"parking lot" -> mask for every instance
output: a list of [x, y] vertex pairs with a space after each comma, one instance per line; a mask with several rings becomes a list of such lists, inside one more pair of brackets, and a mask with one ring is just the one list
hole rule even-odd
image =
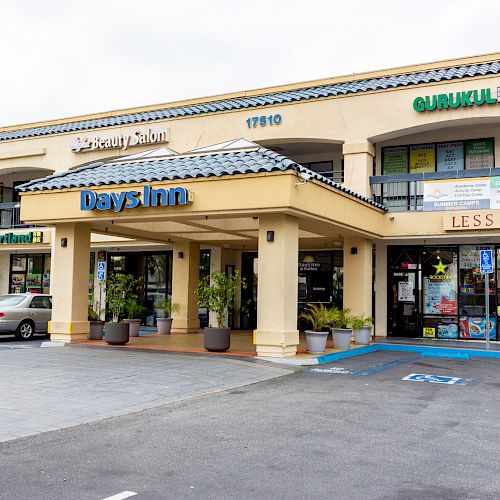
[[[427, 358], [399, 353], [379, 352], [334, 363], [292, 372], [284, 376], [177, 402], [157, 401], [153, 408], [94, 422], [0, 443], [0, 498], [101, 499], [129, 490], [138, 499], [188, 498], [310, 498], [412, 500], [416, 498], [449, 499], [497, 499], [500, 486], [497, 437], [500, 432], [500, 362], [492, 360], [460, 360]], [[175, 381], [174, 370], [182, 370], [198, 383], [215, 378], [206, 371], [208, 357], [161, 354], [153, 369], [156, 377], [161, 367], [170, 368], [170, 379]], [[136, 396], [148, 380], [139, 374], [147, 359], [127, 350], [119, 358], [132, 362], [137, 374], [121, 379], [118, 393]], [[216, 370], [223, 384], [225, 367], [229, 384], [245, 366], [267, 369], [266, 365], [222, 359]], [[96, 366], [89, 348], [66, 348], [78, 373]], [[107, 398], [113, 397], [113, 384], [106, 385]], [[18, 350], [20, 358], [30, 351]], [[91, 382], [98, 388], [98, 376]], [[157, 389], [159, 382], [149, 378]]]

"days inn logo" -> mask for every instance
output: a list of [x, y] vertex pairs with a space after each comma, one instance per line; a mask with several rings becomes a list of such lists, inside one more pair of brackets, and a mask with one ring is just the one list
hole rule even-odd
[[7, 233], [0, 236], [0, 244], [9, 245], [21, 244], [38, 243], [43, 243], [43, 231], [34, 231], [32, 232], [22, 234], [18, 233]]
[[121, 212], [125, 209], [133, 209], [142, 206], [147, 208], [152, 207], [184, 205], [192, 203], [194, 199], [194, 193], [185, 187], [155, 188], [145, 185], [142, 192], [137, 190], [105, 193], [97, 193], [91, 190], [82, 190], [80, 193], [80, 210], [85, 211], [91, 211], [96, 209], [101, 211], [112, 210], [117, 213]]

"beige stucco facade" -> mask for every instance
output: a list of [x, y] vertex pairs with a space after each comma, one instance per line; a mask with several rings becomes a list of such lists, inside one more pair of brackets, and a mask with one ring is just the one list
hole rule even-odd
[[[387, 332], [387, 278], [388, 246], [405, 245], [500, 243], [500, 211], [496, 209], [469, 211], [464, 216], [494, 217], [498, 224], [465, 227], [450, 219], [450, 212], [386, 211], [317, 180], [303, 180], [293, 171], [149, 182], [151, 187], [184, 186], [192, 192], [193, 202], [182, 206], [143, 207], [121, 212], [80, 210], [80, 188], [23, 193], [21, 201], [21, 221], [43, 227], [50, 236], [43, 245], [51, 250], [53, 271], [50, 290], [54, 297], [53, 337], [60, 339], [79, 338], [86, 333], [84, 293], [76, 291], [88, 271], [82, 260], [91, 250], [125, 248], [131, 251], [155, 248], [173, 250], [172, 295], [180, 307], [174, 317], [173, 332], [193, 332], [199, 327], [194, 289], [198, 280], [199, 248], [212, 248], [212, 271], [232, 264], [239, 270], [244, 252], [258, 252], [259, 266], [256, 341], [259, 356], [292, 356], [298, 343], [297, 316], [298, 252], [343, 249], [343, 303], [357, 314], [376, 315], [375, 333], [383, 337]], [[19, 181], [33, 179], [111, 157], [121, 157], [164, 146], [181, 153], [242, 137], [291, 158], [298, 163], [332, 162], [333, 168], [343, 172], [343, 185], [357, 194], [372, 198], [371, 176], [383, 174], [382, 153], [384, 147], [493, 138], [495, 158], [500, 156], [500, 103], [418, 112], [413, 107], [414, 98], [427, 95], [460, 93], [488, 88], [496, 98], [500, 77], [497, 73], [475, 76], [388, 88], [237, 110], [224, 111], [83, 131], [0, 141], [0, 180], [7, 189]], [[196, 100], [4, 128], [0, 132], [37, 127], [179, 106], [364, 80], [500, 60], [500, 53], [290, 85]], [[113, 135], [168, 131], [168, 141], [132, 147], [75, 152], [71, 150], [72, 140], [99, 136], [103, 141]], [[38, 245], [0, 247], [0, 285], [4, 293], [8, 284], [5, 253], [35, 252]], [[281, 114], [280, 124], [253, 127], [248, 125], [249, 117]], [[141, 189], [142, 182], [91, 187], [97, 193]], [[59, 244], [62, 236], [73, 242], [63, 249]], [[269, 231], [274, 231], [274, 242], [264, 239]]]

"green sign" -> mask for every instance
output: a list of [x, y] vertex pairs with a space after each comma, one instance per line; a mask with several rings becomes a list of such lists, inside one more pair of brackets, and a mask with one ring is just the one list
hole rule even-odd
[[469, 140], [465, 142], [465, 150], [466, 154], [465, 161], [465, 169], [490, 168], [494, 167], [494, 142], [492, 138], [488, 138], [484, 139]]
[[406, 174], [408, 171], [408, 147], [386, 147], [383, 151], [383, 175], [400, 174]]
[[443, 94], [436, 94], [428, 96], [416, 97], [413, 102], [413, 107], [415, 111], [419, 112], [458, 108], [494, 104], [498, 102], [497, 98], [491, 97], [491, 88], [484, 88], [482, 89]]
[[43, 231], [35, 231], [31, 232], [22, 234], [18, 233], [7, 233], [3, 235], [0, 235], [0, 244], [9, 245], [20, 244], [39, 243], [43, 243]]

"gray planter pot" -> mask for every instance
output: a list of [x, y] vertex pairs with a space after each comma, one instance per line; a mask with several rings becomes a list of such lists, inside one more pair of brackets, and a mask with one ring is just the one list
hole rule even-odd
[[367, 345], [370, 343], [371, 337], [371, 326], [365, 326], [360, 329], [356, 329], [354, 330], [355, 342], [356, 344]]
[[204, 327], [204, 348], [211, 352], [223, 352], [228, 350], [230, 346], [230, 328], [212, 328]]
[[108, 344], [115, 345], [122, 345], [126, 344], [129, 340], [129, 324], [125, 323], [117, 323], [107, 322], [105, 325], [105, 334], [104, 339]]
[[169, 335], [171, 331], [172, 322], [172, 318], [157, 318], [157, 324], [158, 334], [161, 335]]
[[317, 354], [324, 353], [327, 340], [329, 333], [328, 331], [315, 331], [305, 330], [307, 346], [307, 351], [312, 354]]
[[129, 326], [129, 336], [132, 337], [138, 337], [139, 335], [140, 325], [142, 320], [140, 319], [124, 319], [123, 322], [128, 324]]
[[348, 329], [332, 328], [333, 343], [335, 348], [340, 349], [350, 348], [350, 341], [352, 334], [352, 329]]
[[90, 321], [90, 330], [88, 335], [88, 339], [91, 340], [102, 340], [103, 334], [104, 321]]

